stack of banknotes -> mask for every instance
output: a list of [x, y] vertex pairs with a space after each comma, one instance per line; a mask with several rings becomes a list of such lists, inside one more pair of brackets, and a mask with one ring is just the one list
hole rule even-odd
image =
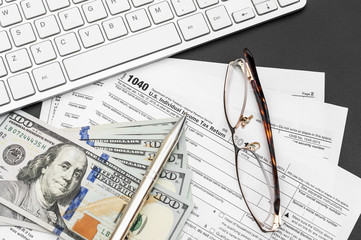
[[[2, 155], [0, 166], [0, 224], [21, 226], [39, 231], [50, 231], [49, 235], [59, 236], [65, 239], [109, 239], [116, 227], [119, 219], [137, 188], [144, 174], [157, 152], [164, 138], [178, 119], [169, 119], [93, 126], [74, 129], [58, 130], [21, 111], [16, 111], [0, 117], [0, 151]], [[179, 234], [193, 207], [190, 190], [191, 172], [187, 167], [186, 143], [184, 133], [168, 161], [140, 214], [131, 229], [129, 239], [177, 239]]]

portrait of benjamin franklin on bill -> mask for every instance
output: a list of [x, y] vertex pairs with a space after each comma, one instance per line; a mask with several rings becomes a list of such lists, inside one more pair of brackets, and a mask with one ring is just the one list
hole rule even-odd
[[[36, 217], [59, 229], [68, 230], [60, 214], [58, 205], [65, 206], [69, 205], [79, 191], [81, 186], [81, 182], [87, 168], [87, 159], [85, 154], [82, 149], [75, 145], [66, 143], [62, 143], [51, 147], [45, 152], [37, 156], [33, 159], [29, 161], [27, 165], [21, 169], [17, 175], [17, 181], [0, 181], [0, 191], [3, 198], [28, 211], [33, 213]], [[24, 221], [30, 221], [23, 216], [5, 206], [0, 204], [0, 215], [6, 217]]]

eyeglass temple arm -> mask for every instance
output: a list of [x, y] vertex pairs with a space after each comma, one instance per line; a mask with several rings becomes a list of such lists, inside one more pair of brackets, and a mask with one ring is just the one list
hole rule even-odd
[[261, 115], [266, 134], [268, 144], [271, 157], [273, 176], [275, 192], [274, 212], [278, 215], [280, 214], [280, 192], [277, 167], [275, 155], [274, 146], [271, 128], [271, 124], [267, 105], [259, 79], [257, 73], [254, 59], [250, 51], [246, 47], [243, 52], [247, 65], [247, 67], [251, 75], [250, 82], [255, 94], [258, 105]]

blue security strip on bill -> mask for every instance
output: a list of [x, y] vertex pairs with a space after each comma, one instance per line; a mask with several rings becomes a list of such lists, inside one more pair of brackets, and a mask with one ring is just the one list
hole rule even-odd
[[78, 194], [73, 200], [68, 207], [63, 216], [63, 218], [69, 221], [74, 214], [77, 209], [83, 200], [88, 191], [88, 189], [82, 186], [81, 187]]

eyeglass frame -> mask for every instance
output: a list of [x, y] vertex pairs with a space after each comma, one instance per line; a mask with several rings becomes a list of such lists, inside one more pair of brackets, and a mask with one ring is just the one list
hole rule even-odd
[[[235, 153], [235, 163], [239, 187], [244, 200], [248, 209], [261, 231], [266, 232], [273, 232], [278, 230], [281, 224], [281, 218], [280, 191], [275, 153], [268, 107], [266, 101], [259, 79], [254, 59], [250, 51], [246, 47], [243, 51], [244, 59], [240, 58], [233, 61], [228, 64], [224, 83], [223, 99], [224, 111], [228, 126], [232, 135], [232, 141]], [[265, 228], [261, 222], [256, 217], [251, 209], [243, 191], [240, 181], [238, 169], [238, 155], [239, 151], [244, 150], [250, 151], [255, 157], [259, 163], [267, 182], [269, 189], [270, 187], [269, 180], [261, 163], [255, 152], [260, 147], [260, 143], [254, 143], [248, 144], [244, 147], [239, 147], [235, 142], [235, 133], [237, 128], [241, 125], [242, 129], [246, 126], [253, 117], [254, 116], [247, 117], [243, 116], [247, 100], [247, 80], [249, 80], [253, 90], [262, 119], [262, 122], [264, 127], [271, 159], [274, 188], [274, 196], [271, 192], [271, 203], [274, 209], [274, 218], [272, 227], [270, 230]], [[240, 67], [245, 77], [245, 91], [243, 104], [239, 118], [234, 127], [231, 124], [228, 117], [226, 106], [226, 91], [227, 81], [229, 78], [229, 68], [232, 67]]]

